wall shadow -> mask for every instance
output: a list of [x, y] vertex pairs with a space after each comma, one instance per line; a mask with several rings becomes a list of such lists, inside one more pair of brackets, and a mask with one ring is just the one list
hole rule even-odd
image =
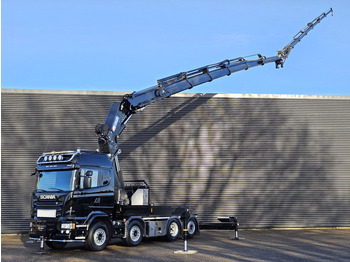
[[[275, 99], [222, 99], [203, 96], [192, 101], [199, 106], [192, 106], [192, 110], [177, 111], [167, 115], [170, 119], [155, 122], [155, 130], [145, 128], [122, 143], [124, 148], [133, 144], [122, 159], [124, 174], [132, 179], [147, 179], [152, 188], [152, 201], [158, 204], [189, 204], [200, 216], [203, 222], [214, 222], [217, 216], [228, 215], [238, 215], [243, 227], [287, 227], [330, 226], [342, 224], [347, 219], [340, 207], [344, 208], [345, 204], [338, 195], [333, 183], [332, 172], [334, 165], [329, 143], [313, 131], [308, 122], [299, 116], [297, 118], [282, 109], [284, 103]], [[153, 112], [147, 113], [153, 116]]]

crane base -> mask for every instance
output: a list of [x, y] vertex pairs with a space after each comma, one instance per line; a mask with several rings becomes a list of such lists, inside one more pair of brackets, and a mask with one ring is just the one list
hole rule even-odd
[[199, 252], [196, 250], [186, 250], [188, 251], [182, 250], [181, 250], [174, 251], [174, 254], [195, 254]]

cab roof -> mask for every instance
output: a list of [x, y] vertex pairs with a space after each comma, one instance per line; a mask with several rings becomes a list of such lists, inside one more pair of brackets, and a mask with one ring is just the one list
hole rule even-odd
[[108, 155], [100, 153], [96, 151], [82, 150], [78, 150], [76, 151], [66, 151], [56, 152], [44, 153], [38, 158], [37, 163], [38, 166], [46, 165], [65, 164], [73, 164], [76, 166], [92, 166], [107, 167], [111, 167], [112, 163]]

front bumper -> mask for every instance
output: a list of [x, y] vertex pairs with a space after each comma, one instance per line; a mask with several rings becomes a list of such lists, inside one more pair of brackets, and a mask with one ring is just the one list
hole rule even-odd
[[39, 238], [42, 236], [47, 237], [57, 232], [57, 221], [44, 221], [36, 220], [30, 223], [30, 229], [29, 236], [34, 238], [39, 237]]
[[85, 242], [87, 229], [85, 225], [80, 225], [73, 229], [61, 229], [61, 224], [56, 221], [35, 220], [30, 223], [30, 228], [29, 237], [34, 241], [38, 240], [42, 237], [44, 237], [45, 241], [68, 242]]

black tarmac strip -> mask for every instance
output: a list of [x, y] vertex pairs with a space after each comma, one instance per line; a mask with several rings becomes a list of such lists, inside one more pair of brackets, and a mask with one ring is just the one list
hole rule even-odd
[[45, 244], [45, 252], [39, 255], [40, 243], [27, 243], [29, 235], [1, 235], [1, 261], [67, 261], [71, 262], [80, 261], [164, 261], [198, 261], [202, 262], [213, 261], [240, 261], [244, 262], [251, 261], [306, 261], [310, 262], [331, 261], [350, 261], [350, 228], [343, 229], [313, 229], [291, 230], [239, 230], [239, 240], [232, 240], [235, 231], [227, 230], [202, 230], [200, 235], [188, 241], [188, 251], [196, 250], [196, 254], [183, 253], [178, 254], [173, 252], [184, 249], [184, 244], [182, 239], [172, 242], [167, 242], [161, 239], [146, 239], [137, 247], [124, 246], [120, 240], [112, 240], [105, 250], [98, 252], [87, 251], [83, 244], [68, 244], [63, 250], [51, 250]]

